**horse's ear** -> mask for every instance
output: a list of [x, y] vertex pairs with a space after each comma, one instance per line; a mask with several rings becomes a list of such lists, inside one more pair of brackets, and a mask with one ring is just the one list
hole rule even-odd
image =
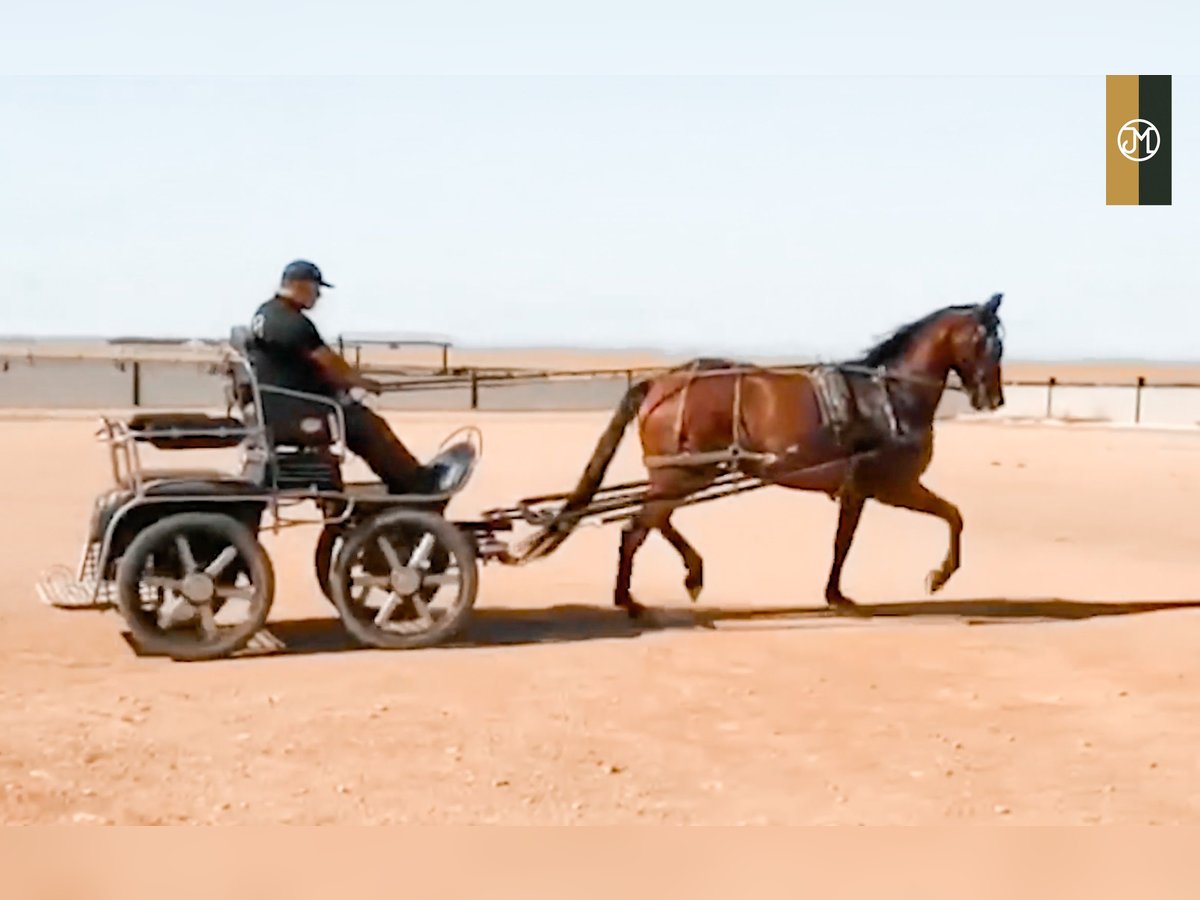
[[985, 312], [993, 316], [995, 315], [1001, 303], [1002, 297], [1002, 293], [996, 293], [990, 298], [984, 306]]

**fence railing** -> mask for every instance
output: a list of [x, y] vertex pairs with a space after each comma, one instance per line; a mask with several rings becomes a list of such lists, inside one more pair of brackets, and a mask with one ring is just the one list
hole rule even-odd
[[347, 334], [339, 334], [336, 340], [339, 354], [348, 359], [347, 347], [353, 351], [355, 367], [361, 367], [361, 351], [368, 346], [395, 350], [407, 347], [431, 347], [440, 349], [442, 372], [449, 372], [449, 350], [454, 345], [450, 338], [427, 336], [418, 337], [414, 336], [383, 337], [379, 336], [358, 336]]
[[[194, 405], [206, 389], [214, 392], [212, 381], [220, 376], [218, 355], [205, 347], [183, 358], [141, 352], [108, 358], [86, 354], [0, 353], [0, 407], [96, 408], [125, 406], [158, 408]], [[403, 397], [453, 395], [457, 403], [421, 407], [429, 409], [597, 409], [610, 407], [634, 381], [666, 370], [667, 366], [618, 367], [579, 369], [542, 369], [502, 367], [406, 368], [368, 364], [363, 368], [375, 377], [391, 379], [400, 407], [384, 402], [384, 408], [405, 408]], [[1200, 379], [1167, 379], [1142, 375], [1130, 379], [1010, 378], [1004, 381], [1011, 416], [1080, 419], [1088, 418], [1143, 422], [1151, 396], [1151, 420], [1200, 423]], [[506, 405], [498, 396], [520, 397]]]

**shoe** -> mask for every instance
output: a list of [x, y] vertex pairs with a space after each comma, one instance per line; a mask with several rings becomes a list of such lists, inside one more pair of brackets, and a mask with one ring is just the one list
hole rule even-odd
[[433, 495], [434, 494], [440, 493], [440, 488], [441, 474], [439, 469], [432, 467], [421, 467], [415, 479], [421, 493]]

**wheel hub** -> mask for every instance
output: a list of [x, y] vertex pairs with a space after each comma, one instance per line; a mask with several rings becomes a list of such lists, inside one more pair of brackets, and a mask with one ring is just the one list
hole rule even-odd
[[418, 591], [421, 585], [421, 577], [419, 572], [411, 568], [394, 569], [390, 574], [389, 579], [390, 586], [393, 592], [402, 596], [410, 596]]
[[209, 602], [214, 595], [214, 584], [210, 577], [202, 573], [191, 573], [184, 578], [181, 585], [181, 593], [190, 603], [201, 604]]

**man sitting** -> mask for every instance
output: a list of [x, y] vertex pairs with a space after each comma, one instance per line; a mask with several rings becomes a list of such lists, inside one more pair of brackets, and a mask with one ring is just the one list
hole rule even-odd
[[[249, 358], [260, 384], [331, 397], [341, 404], [344, 414], [347, 447], [363, 459], [393, 493], [430, 493], [435, 491], [433, 474], [419, 463], [381, 417], [360, 402], [367, 392], [378, 394], [382, 385], [351, 367], [324, 342], [313, 322], [302, 312], [315, 306], [323, 287], [330, 287], [315, 264], [298, 259], [285, 267], [277, 292], [256, 310], [251, 325], [253, 339]], [[306, 417], [326, 417], [330, 409], [295, 398], [268, 393], [262, 398], [268, 420], [299, 423]]]

